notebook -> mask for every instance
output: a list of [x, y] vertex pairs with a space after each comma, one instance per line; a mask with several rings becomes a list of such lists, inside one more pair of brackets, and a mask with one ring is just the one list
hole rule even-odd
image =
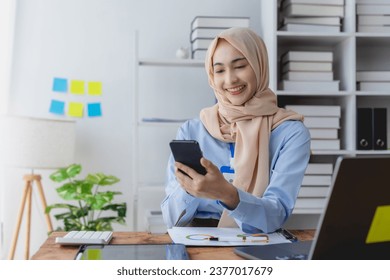
[[345, 259], [349, 260], [358, 259], [390, 259], [390, 157], [378, 156], [362, 156], [360, 157], [339, 157], [336, 162], [330, 193], [327, 200], [326, 209], [321, 215], [313, 241], [300, 242], [281, 244], [275, 244], [253, 247], [235, 247], [235, 253], [247, 259], [321, 259], [336, 260]]

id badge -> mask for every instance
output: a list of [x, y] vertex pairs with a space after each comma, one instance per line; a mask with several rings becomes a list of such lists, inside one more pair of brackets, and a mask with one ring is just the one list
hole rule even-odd
[[230, 183], [232, 183], [234, 179], [235, 176], [234, 169], [233, 169], [229, 166], [221, 166], [220, 170], [226, 180]]

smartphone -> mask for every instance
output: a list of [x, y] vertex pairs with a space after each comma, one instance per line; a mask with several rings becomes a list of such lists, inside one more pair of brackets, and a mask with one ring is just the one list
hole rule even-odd
[[[205, 175], [207, 172], [205, 168], [201, 165], [200, 160], [202, 157], [202, 152], [198, 142], [194, 140], [172, 140], [170, 143], [170, 147], [175, 161], [182, 163], [190, 167], [196, 171], [200, 174]], [[189, 175], [181, 170], [180, 171], [188, 176]]]

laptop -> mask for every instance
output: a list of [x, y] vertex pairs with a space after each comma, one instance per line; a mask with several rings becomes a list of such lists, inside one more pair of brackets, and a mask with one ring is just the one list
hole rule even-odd
[[332, 183], [325, 210], [320, 217], [315, 236], [312, 241], [307, 241], [259, 246], [241, 247], [236, 247], [234, 252], [247, 259], [302, 259], [351, 260], [360, 259], [365, 260], [374, 259], [390, 259], [390, 157], [378, 156], [361, 156], [357, 157], [339, 157], [336, 162]]

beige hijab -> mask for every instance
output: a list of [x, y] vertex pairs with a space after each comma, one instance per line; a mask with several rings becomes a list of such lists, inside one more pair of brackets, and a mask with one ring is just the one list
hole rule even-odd
[[[235, 154], [234, 159], [235, 177], [233, 185], [258, 197], [262, 196], [269, 182], [269, 140], [271, 131], [285, 120], [303, 120], [303, 116], [292, 111], [277, 107], [277, 96], [268, 88], [269, 82], [268, 56], [265, 44], [259, 36], [248, 28], [231, 28], [220, 33], [213, 41], [209, 47], [206, 58], [205, 65], [210, 85], [214, 90], [218, 102], [214, 106], [201, 110], [200, 115], [201, 121], [212, 136], [224, 142], [235, 142]], [[244, 55], [255, 73], [257, 81], [257, 90], [253, 93], [253, 97], [240, 106], [232, 105], [222, 92], [218, 92], [214, 84], [213, 65], [213, 57], [219, 38], [224, 39]], [[238, 227], [233, 219], [228, 216], [224, 210], [218, 226], [223, 227]]]

